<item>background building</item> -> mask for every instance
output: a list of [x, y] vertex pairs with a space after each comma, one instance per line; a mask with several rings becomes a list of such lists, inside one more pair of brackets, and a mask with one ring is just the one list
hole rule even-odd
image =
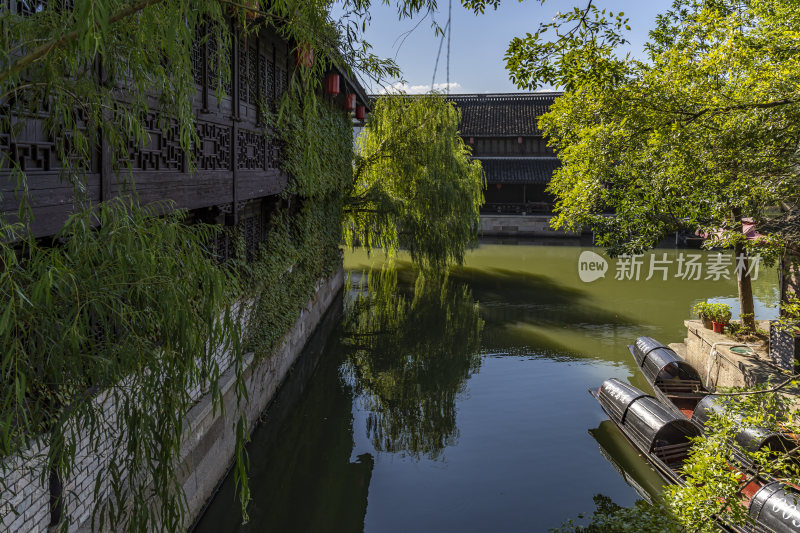
[[465, 143], [472, 147], [474, 158], [481, 161], [486, 176], [487, 186], [481, 217], [481, 235], [485, 237], [502, 236], [561, 237], [568, 235], [549, 226], [553, 208], [553, 197], [545, 191], [560, 161], [547, 145], [537, 124], [538, 118], [546, 112], [561, 93], [555, 92], [479, 94], [452, 94], [447, 96], [462, 112], [461, 135]]
[[519, 214], [524, 213], [550, 213], [552, 209], [552, 199], [545, 189], [558, 165], [558, 160], [546, 143], [537, 125], [537, 119], [546, 112], [560, 93], [512, 93], [504, 94], [449, 95], [448, 99], [456, 104], [462, 113], [461, 134], [465, 142], [472, 147], [474, 157], [482, 162], [488, 186], [485, 196], [486, 202], [483, 209], [485, 213]]

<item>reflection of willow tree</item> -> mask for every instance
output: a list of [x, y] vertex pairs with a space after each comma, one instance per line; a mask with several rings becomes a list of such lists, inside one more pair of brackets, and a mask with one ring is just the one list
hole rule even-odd
[[353, 291], [346, 305], [343, 339], [348, 348], [346, 371], [352, 376], [356, 392], [361, 395], [370, 411], [368, 418], [368, 433], [377, 450], [435, 457], [456, 438], [455, 401], [458, 394], [463, 391], [466, 381], [480, 366], [480, 334], [483, 324], [470, 291], [465, 285], [455, 284], [446, 279], [433, 279], [420, 273], [413, 287], [398, 287], [396, 269], [385, 268], [369, 273]]

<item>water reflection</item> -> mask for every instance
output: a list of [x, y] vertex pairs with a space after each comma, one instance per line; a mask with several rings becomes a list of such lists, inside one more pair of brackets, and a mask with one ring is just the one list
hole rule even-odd
[[[639, 495], [656, 493], [661, 480], [633, 450], [585, 391], [613, 375], [644, 389], [648, 386], [625, 347], [639, 335], [650, 335], [666, 343], [681, 341], [687, 332], [683, 323], [695, 302], [711, 298], [732, 303], [736, 314], [736, 281], [615, 280], [613, 276], [583, 284], [576, 272], [581, 248], [483, 245], [468, 254], [464, 267], [453, 271], [445, 283], [420, 278], [408, 261], [399, 260], [388, 270], [381, 254], [346, 253], [345, 266], [353, 279], [345, 300], [346, 316], [316, 358], [295, 367], [284, 390], [295, 390], [294, 400], [282, 393], [269, 409], [250, 446], [252, 500], [249, 525], [242, 526], [232, 476], [227, 479], [197, 530], [206, 533], [242, 531], [355, 532], [458, 531], [544, 531], [593, 508], [593, 496], [602, 492], [621, 505], [632, 505]], [[757, 318], [774, 317], [777, 297], [775, 272], [763, 269], [754, 287]]]
[[[454, 445], [458, 434], [456, 419], [456, 398], [464, 389], [466, 381], [480, 369], [480, 338], [483, 322], [470, 290], [464, 285], [447, 278], [441, 279], [418, 275], [413, 284], [409, 283], [409, 270], [400, 271], [390, 265], [355, 277], [357, 281], [348, 292], [342, 338], [346, 353], [343, 375], [359, 397], [367, 414], [366, 427], [375, 450], [436, 459], [446, 446]], [[397, 282], [399, 272], [405, 279], [404, 283]]]
[[663, 489], [663, 480], [648, 464], [644, 458], [632, 447], [614, 424], [609, 420], [604, 420], [597, 428], [589, 430], [589, 434], [597, 441], [601, 453], [628, 485], [632, 487], [641, 498], [651, 503], [654, 497], [660, 495]]
[[213, 502], [195, 528], [195, 533], [223, 533], [277, 531], [361, 531], [364, 527], [368, 494], [374, 466], [374, 457], [367, 452], [351, 457], [354, 443], [352, 416], [353, 393], [349, 387], [342, 387], [337, 379], [311, 379], [311, 375], [335, 376], [340, 363], [338, 357], [323, 357], [338, 352], [338, 337], [333, 333], [341, 316], [341, 300], [329, 312], [305, 348], [286, 381], [264, 415], [248, 446], [250, 482], [253, 499], [248, 508], [250, 523], [243, 524], [233, 474], [228, 474]]

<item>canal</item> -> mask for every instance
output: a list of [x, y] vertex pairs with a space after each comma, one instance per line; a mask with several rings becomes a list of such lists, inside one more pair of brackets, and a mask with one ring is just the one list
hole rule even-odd
[[[718, 274], [720, 258], [707, 251], [658, 250], [639, 259], [641, 272], [610, 260], [604, 277], [586, 283], [579, 276], [579, 256], [587, 249], [571, 246], [483, 245], [469, 253], [464, 266], [453, 271], [445, 284], [420, 278], [405, 260], [388, 269], [378, 257], [349, 252], [344, 259], [351, 283], [344, 295], [343, 313], [331, 315], [310, 344], [290, 379], [266, 413], [249, 446], [252, 501], [246, 526], [241, 518], [232, 475], [227, 478], [196, 527], [197, 533], [264, 532], [544, 531], [594, 509], [593, 495], [604, 494], [620, 505], [630, 505], [641, 496], [659, 491], [659, 479], [626, 444], [586, 391], [615, 376], [647, 389], [626, 348], [639, 335], [650, 335], [665, 343], [682, 341], [686, 333], [683, 323], [695, 302], [710, 299], [731, 304], [738, 317], [734, 265], [730, 265], [729, 280]], [[757, 319], [777, 315], [777, 276], [763, 265], [754, 284]], [[705, 266], [698, 279], [684, 279], [688, 254], [701, 254], [692, 263]]]

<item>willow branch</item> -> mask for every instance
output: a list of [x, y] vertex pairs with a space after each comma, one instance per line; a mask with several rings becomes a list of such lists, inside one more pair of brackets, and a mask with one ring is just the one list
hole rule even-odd
[[[16, 61], [6, 69], [0, 73], [0, 82], [4, 81], [10, 77], [20, 72], [31, 64], [47, 55], [52, 51], [80, 38], [88, 32], [88, 28], [78, 30], [74, 30], [64, 35], [60, 38], [47, 44], [40, 46]], [[142, 0], [111, 15], [107, 20], [108, 25], [113, 24], [148, 7], [162, 2], [164, 0]]]

